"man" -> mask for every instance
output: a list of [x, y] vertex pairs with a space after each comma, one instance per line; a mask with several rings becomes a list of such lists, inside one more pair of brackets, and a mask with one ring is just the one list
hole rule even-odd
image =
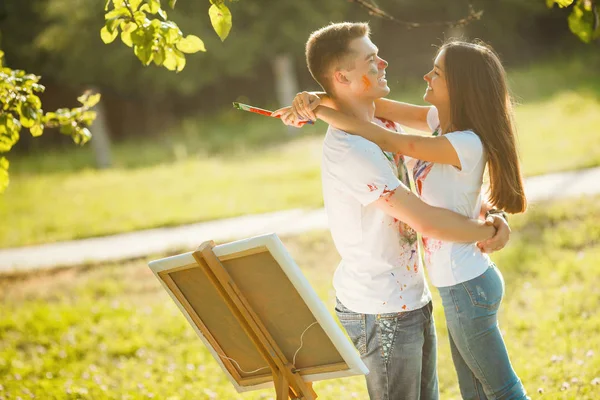
[[[436, 368], [436, 338], [430, 293], [425, 281], [418, 249], [416, 230], [429, 237], [458, 242], [485, 241], [496, 234], [492, 247], [501, 248], [508, 239], [508, 228], [501, 218], [494, 220], [494, 226], [439, 208], [427, 205], [410, 191], [407, 171], [402, 160], [384, 152], [376, 145], [359, 136], [351, 135], [330, 126], [323, 144], [322, 171], [323, 196], [333, 239], [342, 260], [335, 273], [333, 281], [337, 297], [336, 313], [370, 371], [366, 378], [370, 399], [438, 399], [438, 386]], [[327, 26], [311, 34], [306, 46], [307, 65], [312, 75], [332, 100], [332, 106], [343, 112], [368, 121], [385, 123], [374, 119], [374, 101], [387, 95], [389, 91], [385, 77], [386, 62], [378, 56], [378, 49], [369, 38], [369, 26], [362, 23], [340, 23]], [[297, 115], [288, 109], [277, 110], [287, 124], [297, 124]], [[388, 127], [396, 125], [388, 121]]]

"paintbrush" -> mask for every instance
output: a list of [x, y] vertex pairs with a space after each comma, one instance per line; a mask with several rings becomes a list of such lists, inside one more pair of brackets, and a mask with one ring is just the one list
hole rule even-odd
[[[255, 113], [266, 116], [271, 117], [273, 113], [272, 111], [267, 110], [255, 107], [241, 103], [237, 102], [233, 102], [233, 107], [237, 109], [249, 112]], [[313, 124], [313, 121], [301, 121], [300, 120], [299, 125], [309, 124]], [[280, 119], [280, 116], [275, 117]]]

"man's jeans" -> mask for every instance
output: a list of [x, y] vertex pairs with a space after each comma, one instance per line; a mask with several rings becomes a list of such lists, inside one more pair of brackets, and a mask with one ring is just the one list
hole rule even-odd
[[348, 309], [337, 299], [336, 313], [370, 372], [366, 377], [368, 391], [371, 400], [430, 400], [439, 398], [436, 364], [437, 360], [436, 335], [431, 302], [419, 310], [384, 314], [359, 314]]
[[456, 370], [463, 399], [527, 399], [525, 389], [513, 369], [498, 325], [497, 314], [504, 292], [504, 282], [500, 271], [493, 264], [485, 273], [469, 281], [453, 286], [439, 288], [448, 327], [451, 351]]

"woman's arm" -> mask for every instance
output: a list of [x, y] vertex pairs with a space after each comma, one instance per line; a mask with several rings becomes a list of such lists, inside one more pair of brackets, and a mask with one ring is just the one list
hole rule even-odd
[[[382, 118], [397, 122], [404, 126], [423, 131], [431, 132], [431, 128], [428, 126], [427, 119], [428, 112], [432, 108], [429, 106], [419, 106], [387, 99], [376, 99], [375, 104], [376, 108], [375, 115]], [[293, 112], [298, 116], [308, 119], [314, 119], [314, 115], [313, 111], [317, 106], [322, 105], [332, 108], [336, 108], [332, 99], [324, 92], [302, 92], [297, 94], [292, 103]]]
[[388, 99], [382, 98], [375, 100], [375, 107], [376, 105], [375, 115], [382, 118], [394, 121], [411, 128], [423, 131], [431, 132], [431, 128], [428, 126], [427, 119], [427, 115], [432, 106], [419, 106], [407, 103], [400, 102]]
[[456, 152], [450, 141], [442, 136], [434, 137], [428, 137], [395, 132], [382, 127], [376, 124], [353, 117], [336, 110], [322, 106], [320, 106], [315, 109], [316, 116], [329, 124], [349, 133], [361, 136], [370, 141], [374, 142], [383, 150], [404, 154], [417, 159], [439, 163], [453, 165], [461, 169], [460, 161]]

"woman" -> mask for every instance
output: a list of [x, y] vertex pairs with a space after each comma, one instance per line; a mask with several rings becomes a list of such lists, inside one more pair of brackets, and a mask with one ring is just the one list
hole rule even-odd
[[[476, 218], [482, 208], [481, 190], [484, 171], [487, 164], [490, 180], [490, 204], [502, 212], [515, 213], [525, 212], [526, 205], [520, 165], [516, 149], [511, 104], [504, 69], [496, 54], [488, 46], [452, 40], [441, 47], [434, 62], [434, 67], [424, 78], [428, 84], [424, 99], [434, 107], [422, 107], [381, 99], [375, 101], [377, 116], [417, 128], [428, 126], [434, 134], [430, 137], [396, 133], [374, 123], [363, 121], [326, 107], [318, 106], [319, 100], [313, 96], [295, 98], [295, 104], [303, 100], [308, 106], [296, 108], [304, 118], [317, 117], [344, 131], [362, 136], [380, 146], [382, 150], [398, 153], [418, 160], [412, 169], [416, 190], [425, 202]], [[497, 314], [504, 292], [504, 281], [498, 268], [473, 244], [446, 242], [423, 237], [425, 260], [431, 283], [438, 288], [442, 298], [449, 334], [451, 350], [463, 399], [527, 399], [525, 389], [513, 369], [497, 321]], [[295, 117], [289, 112], [281, 117], [288, 123]]]

